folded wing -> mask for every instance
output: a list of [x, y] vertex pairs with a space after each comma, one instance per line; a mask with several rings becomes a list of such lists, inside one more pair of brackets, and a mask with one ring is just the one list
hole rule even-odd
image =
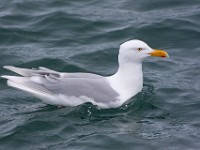
[[116, 102], [119, 95], [116, 91], [113, 90], [105, 78], [101, 76], [88, 73], [62, 73], [46, 68], [41, 67], [38, 69], [26, 69], [9, 66], [3, 67], [15, 72], [25, 77], [9, 76], [1, 76], [8, 79], [8, 85], [22, 90], [32, 94], [39, 98], [41, 98], [44, 102], [55, 105], [67, 105], [72, 106], [80, 104], [86, 102], [91, 102], [96, 105], [100, 105], [106, 106], [112, 103]]

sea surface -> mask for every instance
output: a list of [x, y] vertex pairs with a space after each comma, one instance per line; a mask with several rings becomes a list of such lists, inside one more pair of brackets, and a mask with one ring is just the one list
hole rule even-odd
[[99, 150], [200, 150], [200, 144], [200, 0], [156, 0], [150, 1], [142, 0], [30, 0], [1, 0], [0, 9], [0, 75], [15, 74], [2, 68], [5, 65], [12, 65], [20, 67], [33, 68], [41, 66], [64, 72], [89, 72], [107, 76], [114, 74], [118, 67], [117, 58], [119, 45], [130, 39], [141, 39], [154, 48], [166, 50], [170, 54], [170, 59], [154, 58], [148, 58], [143, 62], [144, 82], [143, 91], [135, 96], [125, 105], [119, 108], [102, 110], [91, 104], [85, 104], [75, 107], [58, 108], [54, 106], [48, 105], [26, 93], [7, 86], [5, 79], [0, 78], [0, 150]]

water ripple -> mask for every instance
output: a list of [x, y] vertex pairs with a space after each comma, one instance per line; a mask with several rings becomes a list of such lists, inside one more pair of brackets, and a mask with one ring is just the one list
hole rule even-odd
[[199, 93], [200, 86], [199, 75], [199, 53], [200, 47], [199, 38], [200, 30], [199, 26], [200, 6], [198, 0], [188, 1], [173, 0], [165, 1], [158, 0], [154, 1], [136, 0], [109, 1], [87, 0], [83, 1], [41, 0], [16, 0], [10, 1], [2, 0], [0, 8], [0, 57], [1, 75], [10, 73], [2, 68], [3, 65], [12, 65], [29, 68], [35, 68], [42, 66], [65, 72], [91, 72], [103, 75], [112, 75], [118, 67], [117, 58], [119, 45], [127, 40], [135, 38], [145, 40], [152, 48], [163, 49], [169, 52], [171, 58], [167, 60], [151, 58], [144, 61], [144, 86], [143, 91], [134, 97], [126, 104], [119, 108], [102, 110], [88, 103], [72, 108], [67, 107], [60, 109], [54, 106], [47, 105], [25, 93], [7, 87], [5, 80], [0, 79], [0, 117], [0, 149], [86, 149], [161, 149], [199, 149], [200, 128], [199, 116], [200, 112]]

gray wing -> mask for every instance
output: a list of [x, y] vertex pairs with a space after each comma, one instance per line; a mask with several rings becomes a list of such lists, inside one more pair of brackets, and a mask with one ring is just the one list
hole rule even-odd
[[107, 103], [116, 101], [119, 94], [113, 89], [111, 87], [105, 78], [99, 75], [88, 73], [61, 73], [47, 68], [41, 67], [38, 68], [40, 69], [27, 69], [10, 66], [4, 66], [4, 68], [15, 72], [25, 77], [7, 76], [2, 76], [8, 80], [14, 82], [14, 84], [10, 86], [22, 89], [27, 91], [27, 88], [31, 89], [40, 93], [49, 94], [61, 94], [67, 96], [72, 96], [77, 97], [84, 96], [90, 98], [91, 98], [96, 102], [98, 102]]
[[51, 74], [43, 76], [34, 76], [38, 78], [39, 78], [41, 87], [42, 87], [47, 90], [53, 94], [62, 94], [68, 96], [73, 96], [77, 97], [84, 96], [94, 99], [94, 101], [99, 102], [106, 103], [116, 101], [119, 94], [114, 90], [110, 86], [105, 78], [100, 76], [96, 77], [91, 74], [86, 74], [82, 73], [80, 74], [75, 74], [75, 77], [72, 77], [72, 73], [69, 77], [64, 76], [64, 77], [61, 76], [57, 77]]

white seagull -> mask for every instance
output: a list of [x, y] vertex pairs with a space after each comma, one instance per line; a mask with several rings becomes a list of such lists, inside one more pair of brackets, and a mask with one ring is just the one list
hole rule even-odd
[[22, 90], [31, 94], [40, 99], [44, 102], [52, 105], [63, 106], [76, 106], [82, 104], [86, 102], [90, 102], [94, 105], [96, 105], [101, 108], [114, 108], [119, 107], [142, 90], [143, 86], [143, 80], [142, 63], [143, 59], [149, 56], [168, 57], [168, 53], [162, 50], [156, 50], [151, 48], [144, 42], [140, 40], [130, 40], [120, 45], [119, 53], [118, 58], [119, 67], [116, 73], [113, 75], [106, 77], [101, 76], [96, 74], [86, 73], [68, 73], [58, 72], [47, 68], [41, 67], [37, 69], [29, 69], [19, 68], [12, 66], [4, 66], [4, 68], [20, 74], [22, 76], [13, 76], [3, 75], [2, 77], [7, 79], [7, 85]]

